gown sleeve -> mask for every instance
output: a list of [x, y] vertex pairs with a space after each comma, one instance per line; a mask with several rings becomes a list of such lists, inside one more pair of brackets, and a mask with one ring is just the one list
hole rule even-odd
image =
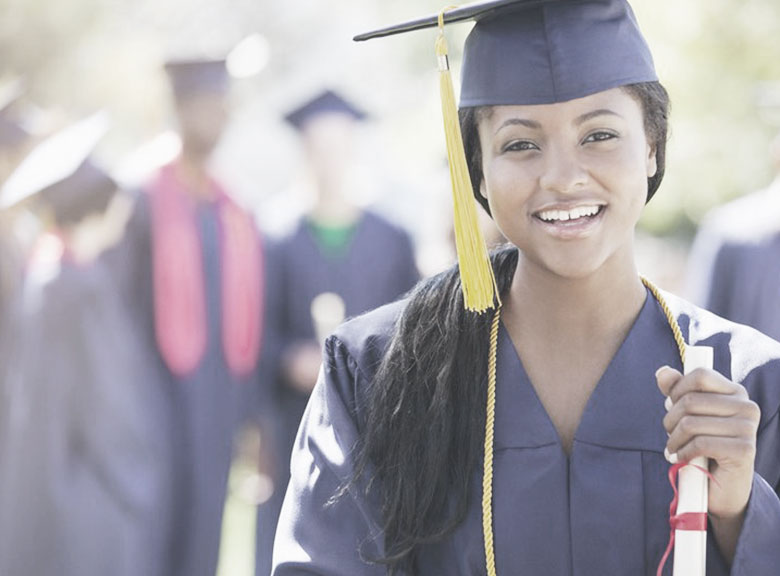
[[332, 500], [339, 488], [351, 479], [354, 467], [352, 449], [357, 439], [355, 391], [367, 383], [357, 364], [337, 337], [333, 336], [326, 341], [323, 366], [301, 424], [291, 459], [291, 476], [277, 530], [274, 551], [274, 576], [316, 575], [321, 576], [380, 576], [385, 574], [385, 567], [364, 561], [383, 553], [378, 509], [366, 494], [362, 486], [352, 487], [339, 498]]
[[731, 576], [768, 576], [777, 574], [780, 563], [780, 493], [780, 416], [776, 413], [759, 432], [757, 461], [759, 465], [754, 476], [751, 494], [731, 571]]

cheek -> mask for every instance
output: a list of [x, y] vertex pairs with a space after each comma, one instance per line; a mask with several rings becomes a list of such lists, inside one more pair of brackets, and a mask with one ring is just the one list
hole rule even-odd
[[531, 162], [518, 163], [506, 157], [498, 157], [487, 161], [483, 162], [483, 182], [480, 191], [489, 201], [491, 205], [519, 205], [525, 202], [533, 190], [536, 179]]
[[483, 181], [480, 192], [487, 200], [490, 207], [493, 220], [504, 236], [510, 239], [516, 239], [519, 233], [528, 212], [528, 199], [532, 195], [534, 187], [534, 178], [527, 166], [522, 167], [501, 158], [483, 162]]

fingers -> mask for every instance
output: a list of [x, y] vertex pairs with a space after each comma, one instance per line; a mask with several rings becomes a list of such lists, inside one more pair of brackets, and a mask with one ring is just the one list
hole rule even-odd
[[[755, 403], [738, 395], [728, 395], [698, 392], [691, 392], [672, 403], [663, 421], [663, 425], [670, 434], [685, 416], [707, 416], [721, 418], [734, 417], [757, 421], [760, 417], [760, 411]], [[691, 423], [686, 422], [686, 426]]]
[[[714, 447], [719, 438], [731, 441], [744, 441], [755, 444], [749, 440], [755, 437], [758, 423], [746, 418], [734, 417], [727, 417], [697, 416], [685, 415], [676, 426], [668, 430], [670, 435], [667, 444], [667, 448], [670, 453], [677, 453], [679, 458], [687, 460], [686, 456], [693, 455], [690, 457], [701, 456], [715, 457], [718, 450]], [[707, 448], [712, 448], [713, 453], [707, 454], [700, 451]]]
[[662, 423], [668, 433], [667, 452], [673, 459], [687, 461], [699, 455], [716, 459], [722, 464], [727, 462], [744, 463], [754, 458], [757, 428], [760, 420], [760, 410], [757, 404], [750, 400], [745, 389], [712, 370], [698, 369], [686, 375], [669, 367], [663, 367], [656, 373], [659, 389], [668, 396], [666, 403], [668, 412]]
[[740, 437], [706, 436], [696, 436], [677, 450], [673, 448], [667, 448], [669, 460], [688, 462], [700, 456], [716, 461], [718, 465], [728, 468], [738, 468], [749, 464], [755, 459], [755, 443], [746, 438]]
[[656, 375], [659, 387], [662, 393], [670, 398], [673, 403], [689, 392], [702, 392], [731, 395], [737, 395], [747, 399], [747, 393], [743, 387], [732, 382], [720, 374], [712, 370], [702, 369], [697, 369], [684, 376], [670, 367], [664, 366], [657, 371]]
[[683, 376], [680, 372], [668, 366], [662, 366], [655, 374], [659, 388], [664, 396], [668, 397], [672, 388]]

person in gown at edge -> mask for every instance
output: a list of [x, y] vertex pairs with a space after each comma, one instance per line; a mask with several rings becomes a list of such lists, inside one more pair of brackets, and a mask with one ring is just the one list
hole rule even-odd
[[165, 454], [161, 452], [159, 422], [142, 365], [138, 366], [135, 343], [125, 335], [123, 310], [109, 275], [94, 261], [99, 248], [117, 237], [107, 233], [99, 234], [107, 209], [119, 193], [115, 181], [91, 159], [92, 150], [107, 130], [107, 117], [98, 114], [76, 123], [38, 145], [3, 187], [2, 206], [24, 203], [45, 222], [42, 241], [27, 266], [20, 315], [12, 327], [17, 351], [8, 363], [13, 392], [10, 396], [10, 425], [3, 446], [5, 479], [0, 496], [0, 574], [122, 575], [162, 575], [156, 529], [163, 499]]
[[255, 378], [260, 347], [263, 306], [263, 253], [261, 240], [250, 214], [239, 207], [220, 183], [209, 173], [208, 162], [228, 119], [227, 92], [230, 84], [224, 60], [169, 61], [164, 67], [171, 82], [181, 142], [181, 154], [158, 172], [138, 197], [121, 243], [105, 256], [140, 324], [138, 330], [147, 346], [156, 376], [157, 402], [165, 405], [173, 461], [172, 488], [172, 527], [167, 545], [170, 560], [165, 573], [171, 576], [214, 576], [217, 567], [223, 510], [232, 455], [232, 445], [243, 401]]
[[419, 278], [411, 240], [407, 233], [381, 216], [357, 205], [350, 176], [354, 166], [357, 123], [364, 120], [366, 114], [333, 90], [324, 90], [288, 113], [284, 119], [300, 134], [308, 173], [314, 194], [314, 202], [292, 234], [279, 242], [278, 253], [282, 299], [279, 304], [279, 327], [281, 350], [278, 383], [275, 390], [278, 407], [273, 425], [274, 443], [274, 495], [259, 510], [258, 523], [257, 576], [267, 576], [270, 572], [274, 531], [289, 476], [289, 460], [299, 423], [318, 373], [324, 337], [343, 320], [395, 300], [412, 288]]
[[[9, 425], [10, 407], [10, 388], [8, 375], [8, 362], [13, 357], [18, 339], [14, 337], [13, 330], [16, 315], [19, 311], [19, 295], [23, 274], [23, 260], [21, 246], [14, 232], [18, 215], [12, 210], [0, 210], [0, 494], [2, 494], [7, 467], [5, 463], [6, 452], [3, 448], [5, 436]], [[0, 96], [0, 185], [1, 187], [20, 162], [25, 154], [31, 136], [17, 117], [15, 113], [16, 104], [22, 92], [20, 83], [13, 83], [5, 88]], [[0, 505], [0, 516], [4, 512]]]
[[[21, 249], [14, 235], [15, 213], [10, 210], [2, 210], [0, 214], [0, 366], [5, 366], [11, 338], [7, 329], [22, 277], [22, 260]], [[26, 153], [31, 136], [14, 113], [15, 105], [22, 93], [20, 84], [14, 83], [5, 89], [0, 97], [0, 187], [6, 180], [18, 165]], [[2, 407], [7, 404], [5, 397], [6, 390], [3, 384], [3, 369], [0, 367], [0, 438], [2, 434], [5, 411]]]
[[688, 283], [691, 298], [715, 313], [731, 320], [749, 325], [776, 339], [780, 339], [780, 266], [774, 265], [780, 257], [780, 132], [770, 144], [770, 158], [775, 177], [767, 187], [719, 207], [706, 216], [693, 244], [690, 259], [692, 263]]
[[[407, 299], [344, 324], [326, 342], [322, 372], [304, 416], [292, 459], [292, 477], [277, 528], [273, 575], [472, 574], [618, 575], [656, 574], [669, 538], [671, 489], [665, 452], [682, 463], [700, 455], [710, 458], [707, 574], [775, 575], [780, 558], [780, 420], [780, 344], [750, 328], [726, 321], [677, 297], [643, 285], [634, 263], [634, 229], [645, 202], [656, 192], [664, 172], [668, 98], [655, 73], [652, 58], [629, 5], [623, 0], [525, 2], [514, 0], [500, 9], [469, 6], [477, 22], [465, 43], [459, 113], [474, 194], [512, 245], [491, 255], [500, 302], [480, 313], [466, 310], [457, 268], [421, 283]], [[677, 322], [686, 344], [713, 347], [715, 370], [701, 369], [683, 377], [680, 348], [671, 328]], [[495, 420], [487, 419], [489, 381], [495, 381]]]

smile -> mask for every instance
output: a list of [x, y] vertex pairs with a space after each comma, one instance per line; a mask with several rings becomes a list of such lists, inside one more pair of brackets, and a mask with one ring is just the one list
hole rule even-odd
[[589, 206], [581, 206], [573, 208], [569, 210], [545, 210], [538, 213], [535, 216], [545, 222], [549, 223], [575, 221], [584, 218], [591, 218], [599, 214], [604, 206], [597, 205], [591, 205]]
[[594, 234], [599, 227], [607, 208], [606, 204], [583, 204], [567, 208], [560, 207], [545, 209], [533, 214], [534, 220], [541, 225], [541, 229], [551, 236], [560, 240], [568, 240], [583, 239]]

